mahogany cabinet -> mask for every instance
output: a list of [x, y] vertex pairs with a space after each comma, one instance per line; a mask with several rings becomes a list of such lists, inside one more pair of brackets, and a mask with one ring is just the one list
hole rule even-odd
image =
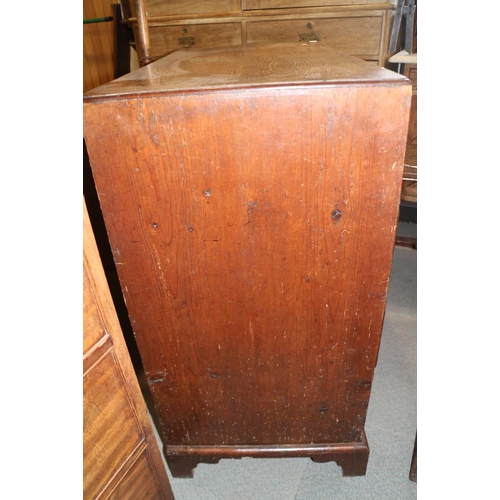
[[175, 500], [161, 456], [144, 400], [129, 356], [108, 286], [85, 203], [83, 209], [84, 220], [83, 231], [83, 309], [84, 313], [83, 346], [83, 496], [84, 500], [104, 499], [117, 500]]
[[167, 461], [174, 476], [189, 476], [197, 462], [216, 462], [219, 458], [307, 456], [319, 461], [337, 460], [346, 476], [365, 474], [369, 452], [364, 426], [380, 341], [396, 230], [412, 87], [405, 77], [326, 47], [308, 43], [199, 51], [179, 51], [84, 95], [84, 133], [96, 185], [123, 293], [158, 417]]
[[[183, 0], [144, 0], [149, 36], [150, 57], [156, 60], [174, 51], [248, 46], [257, 44], [264, 45], [279, 43], [325, 43], [348, 53], [385, 67], [388, 56], [388, 49], [394, 6], [389, 0]], [[134, 31], [136, 42], [140, 40], [135, 1], [122, 0], [127, 22]], [[141, 61], [141, 44], [137, 43], [138, 54]]]

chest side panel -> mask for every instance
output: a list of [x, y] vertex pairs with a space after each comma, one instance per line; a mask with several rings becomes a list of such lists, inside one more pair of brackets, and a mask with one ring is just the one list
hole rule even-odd
[[409, 91], [405, 86], [346, 87], [232, 91], [157, 97], [86, 105], [85, 133], [96, 183], [121, 283], [153, 396], [167, 442], [188, 444], [319, 443], [357, 441], [362, 432], [381, 332], [399, 203]]

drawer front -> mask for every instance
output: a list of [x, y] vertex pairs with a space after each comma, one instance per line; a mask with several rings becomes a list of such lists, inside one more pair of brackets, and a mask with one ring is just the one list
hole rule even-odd
[[365, 5], [390, 3], [383, 0], [301, 0], [297, 1], [289, 0], [243, 0], [243, 10], [273, 9], [278, 8], [292, 8], [309, 7], [332, 6], [355, 5]]
[[283, 21], [263, 21], [247, 23], [247, 44], [258, 44], [296, 42], [324, 42], [336, 48], [352, 55], [357, 55], [369, 58], [378, 58], [382, 28], [382, 17], [350, 17], [348, 18], [337, 18]]
[[128, 471], [126, 476], [124, 477], [106, 500], [156, 500], [164, 498], [165, 492], [160, 490], [158, 483], [151, 481], [145, 483], [144, 478], [150, 477], [154, 477], [155, 471], [152, 465], [151, 460], [148, 454], [145, 450], [133, 464]]
[[83, 285], [84, 293], [83, 308], [85, 321], [83, 327], [83, 352], [85, 356], [95, 345], [104, 340], [107, 336], [97, 305], [92, 294], [92, 287], [87, 273], [83, 273]]
[[[148, 17], [162, 16], [204, 14], [225, 12], [223, 13], [235, 13], [241, 11], [241, 5], [240, 0], [186, 0], [182, 1], [176, 0], [146, 0], [146, 9]], [[133, 7], [133, 1], [131, 6]]]
[[241, 46], [242, 42], [241, 27], [241, 23], [226, 23], [224, 24], [205, 24], [173, 26], [153, 26], [149, 27], [151, 55], [152, 59], [157, 59], [177, 50], [193, 48], [194, 49]]
[[84, 422], [83, 437], [83, 445], [85, 458], [83, 470], [84, 476], [84, 488], [85, 498], [97, 498], [98, 493], [102, 491], [111, 479], [130, 458], [139, 445], [144, 444], [144, 437], [130, 401], [126, 385], [115, 355], [110, 351], [83, 378], [84, 395], [83, 404], [83, 418]]

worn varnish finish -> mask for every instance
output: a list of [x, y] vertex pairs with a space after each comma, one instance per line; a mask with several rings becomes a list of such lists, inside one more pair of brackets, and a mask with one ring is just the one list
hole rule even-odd
[[159, 419], [168, 462], [174, 475], [189, 475], [197, 462], [215, 462], [221, 457], [310, 456], [319, 461], [337, 460], [346, 475], [364, 474], [368, 457], [364, 426], [382, 327], [397, 219], [412, 86], [404, 77], [323, 47], [283, 45], [263, 48], [176, 53], [85, 95], [85, 138], [117, 268]]
[[154, 435], [153, 430], [125, 344], [113, 304], [86, 209], [84, 205], [83, 306], [84, 310], [83, 361], [83, 415], [84, 419], [83, 440], [84, 455], [83, 462], [83, 499], [88, 500], [99, 498], [127, 500], [174, 500], [173, 495]]

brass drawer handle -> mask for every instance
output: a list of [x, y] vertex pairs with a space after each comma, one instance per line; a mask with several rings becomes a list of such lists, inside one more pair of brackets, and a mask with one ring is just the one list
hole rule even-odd
[[177, 40], [179, 41], [179, 45], [185, 48], [188, 48], [195, 44], [195, 38], [193, 37], [181, 37]]
[[311, 32], [307, 32], [305, 33], [300, 33], [299, 36], [299, 41], [304, 42], [319, 42], [320, 40], [320, 34], [319, 32], [315, 33]]

